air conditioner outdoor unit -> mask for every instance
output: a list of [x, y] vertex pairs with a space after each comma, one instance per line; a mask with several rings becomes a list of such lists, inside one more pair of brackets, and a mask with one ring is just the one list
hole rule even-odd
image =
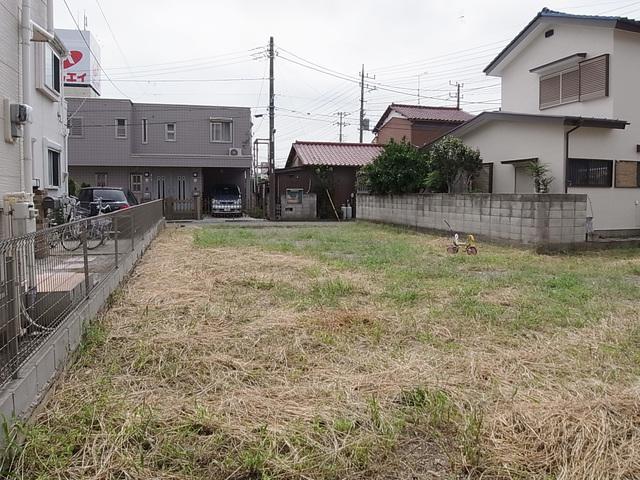
[[240, 156], [241, 154], [242, 153], [240, 148], [232, 147], [234, 148], [229, 148], [229, 155], [232, 156]]

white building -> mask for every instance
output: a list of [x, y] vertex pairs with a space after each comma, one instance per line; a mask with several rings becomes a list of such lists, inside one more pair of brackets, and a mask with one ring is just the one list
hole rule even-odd
[[593, 216], [593, 228], [604, 235], [621, 234], [634, 234], [640, 231], [640, 97], [636, 88], [640, 83], [640, 21], [617, 17], [574, 15], [543, 9], [504, 49], [483, 71], [502, 80], [502, 109], [498, 112], [484, 112], [450, 133], [461, 138], [468, 145], [479, 149], [491, 179], [491, 192], [496, 193], [534, 193], [534, 181], [526, 166], [533, 161], [546, 165], [554, 179], [550, 186], [550, 193], [588, 194], [588, 216]]
[[[66, 107], [62, 87], [63, 60], [67, 53], [64, 45], [55, 34], [53, 22], [53, 0], [0, 0], [1, 8], [0, 23], [0, 119], [3, 124], [4, 135], [0, 145], [0, 206], [2, 221], [0, 225], [0, 238], [24, 231], [9, 224], [7, 216], [13, 207], [7, 195], [22, 191], [22, 203], [30, 206], [32, 194], [35, 190], [41, 190], [47, 195], [57, 197], [67, 193], [66, 118]], [[10, 115], [10, 105], [25, 104], [32, 108], [29, 122], [16, 130]], [[12, 218], [16, 220], [22, 215], [33, 217], [34, 212], [28, 208], [16, 210]]]

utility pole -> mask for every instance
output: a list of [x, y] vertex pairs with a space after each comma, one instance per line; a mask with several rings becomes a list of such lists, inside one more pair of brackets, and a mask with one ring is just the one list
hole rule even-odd
[[456, 92], [455, 96], [451, 94], [450, 93], [450, 98], [456, 98], [457, 101], [456, 106], [457, 109], [460, 110], [461, 90], [461, 88], [465, 85], [458, 82], [454, 83], [450, 81], [450, 85], [456, 87]]
[[274, 91], [274, 40], [271, 35], [269, 43], [269, 85], [270, 89], [269, 98], [269, 155], [268, 159], [269, 165], [269, 220], [275, 220], [276, 206], [275, 156], [275, 141], [274, 137], [275, 131], [274, 122], [275, 118]]
[[[359, 142], [362, 143], [363, 141], [363, 135], [365, 124], [364, 100], [365, 86], [365, 78], [372, 78], [365, 74], [364, 65], [363, 63], [361, 71], [361, 78], [360, 85], [361, 89], [360, 102], [360, 108], [359, 131]], [[370, 91], [375, 89], [375, 87], [367, 87]]]
[[362, 64], [361, 75], [361, 86], [360, 107], [359, 130], [359, 142], [362, 143], [363, 141], [364, 113], [364, 83], [365, 77], [364, 64]]
[[339, 120], [334, 124], [339, 126], [339, 142], [342, 143], [343, 141], [343, 127], [348, 125], [350, 124], [345, 123], [344, 118], [351, 114], [348, 112], [337, 112], [338, 117], [339, 115]]

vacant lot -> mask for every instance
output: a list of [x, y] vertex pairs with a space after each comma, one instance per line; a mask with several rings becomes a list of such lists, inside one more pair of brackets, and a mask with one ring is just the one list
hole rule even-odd
[[11, 450], [5, 466], [16, 478], [169, 479], [362, 479], [493, 478], [628, 479], [640, 477], [640, 251], [624, 250], [566, 256], [539, 256], [527, 251], [481, 245], [479, 257], [445, 254], [446, 239], [364, 224], [319, 228], [224, 228], [167, 230], [156, 241], [128, 283], [90, 333], [80, 357], [62, 381], [33, 426], [24, 427], [25, 448]]

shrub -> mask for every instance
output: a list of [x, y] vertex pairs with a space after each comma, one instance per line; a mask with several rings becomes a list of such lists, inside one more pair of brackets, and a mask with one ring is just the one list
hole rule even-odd
[[424, 188], [427, 176], [429, 172], [428, 165], [425, 155], [415, 147], [404, 140], [399, 143], [392, 140], [389, 144], [385, 146], [383, 152], [370, 164], [362, 168], [361, 176], [366, 176], [366, 184], [371, 193], [378, 194], [390, 194], [415, 193]]

